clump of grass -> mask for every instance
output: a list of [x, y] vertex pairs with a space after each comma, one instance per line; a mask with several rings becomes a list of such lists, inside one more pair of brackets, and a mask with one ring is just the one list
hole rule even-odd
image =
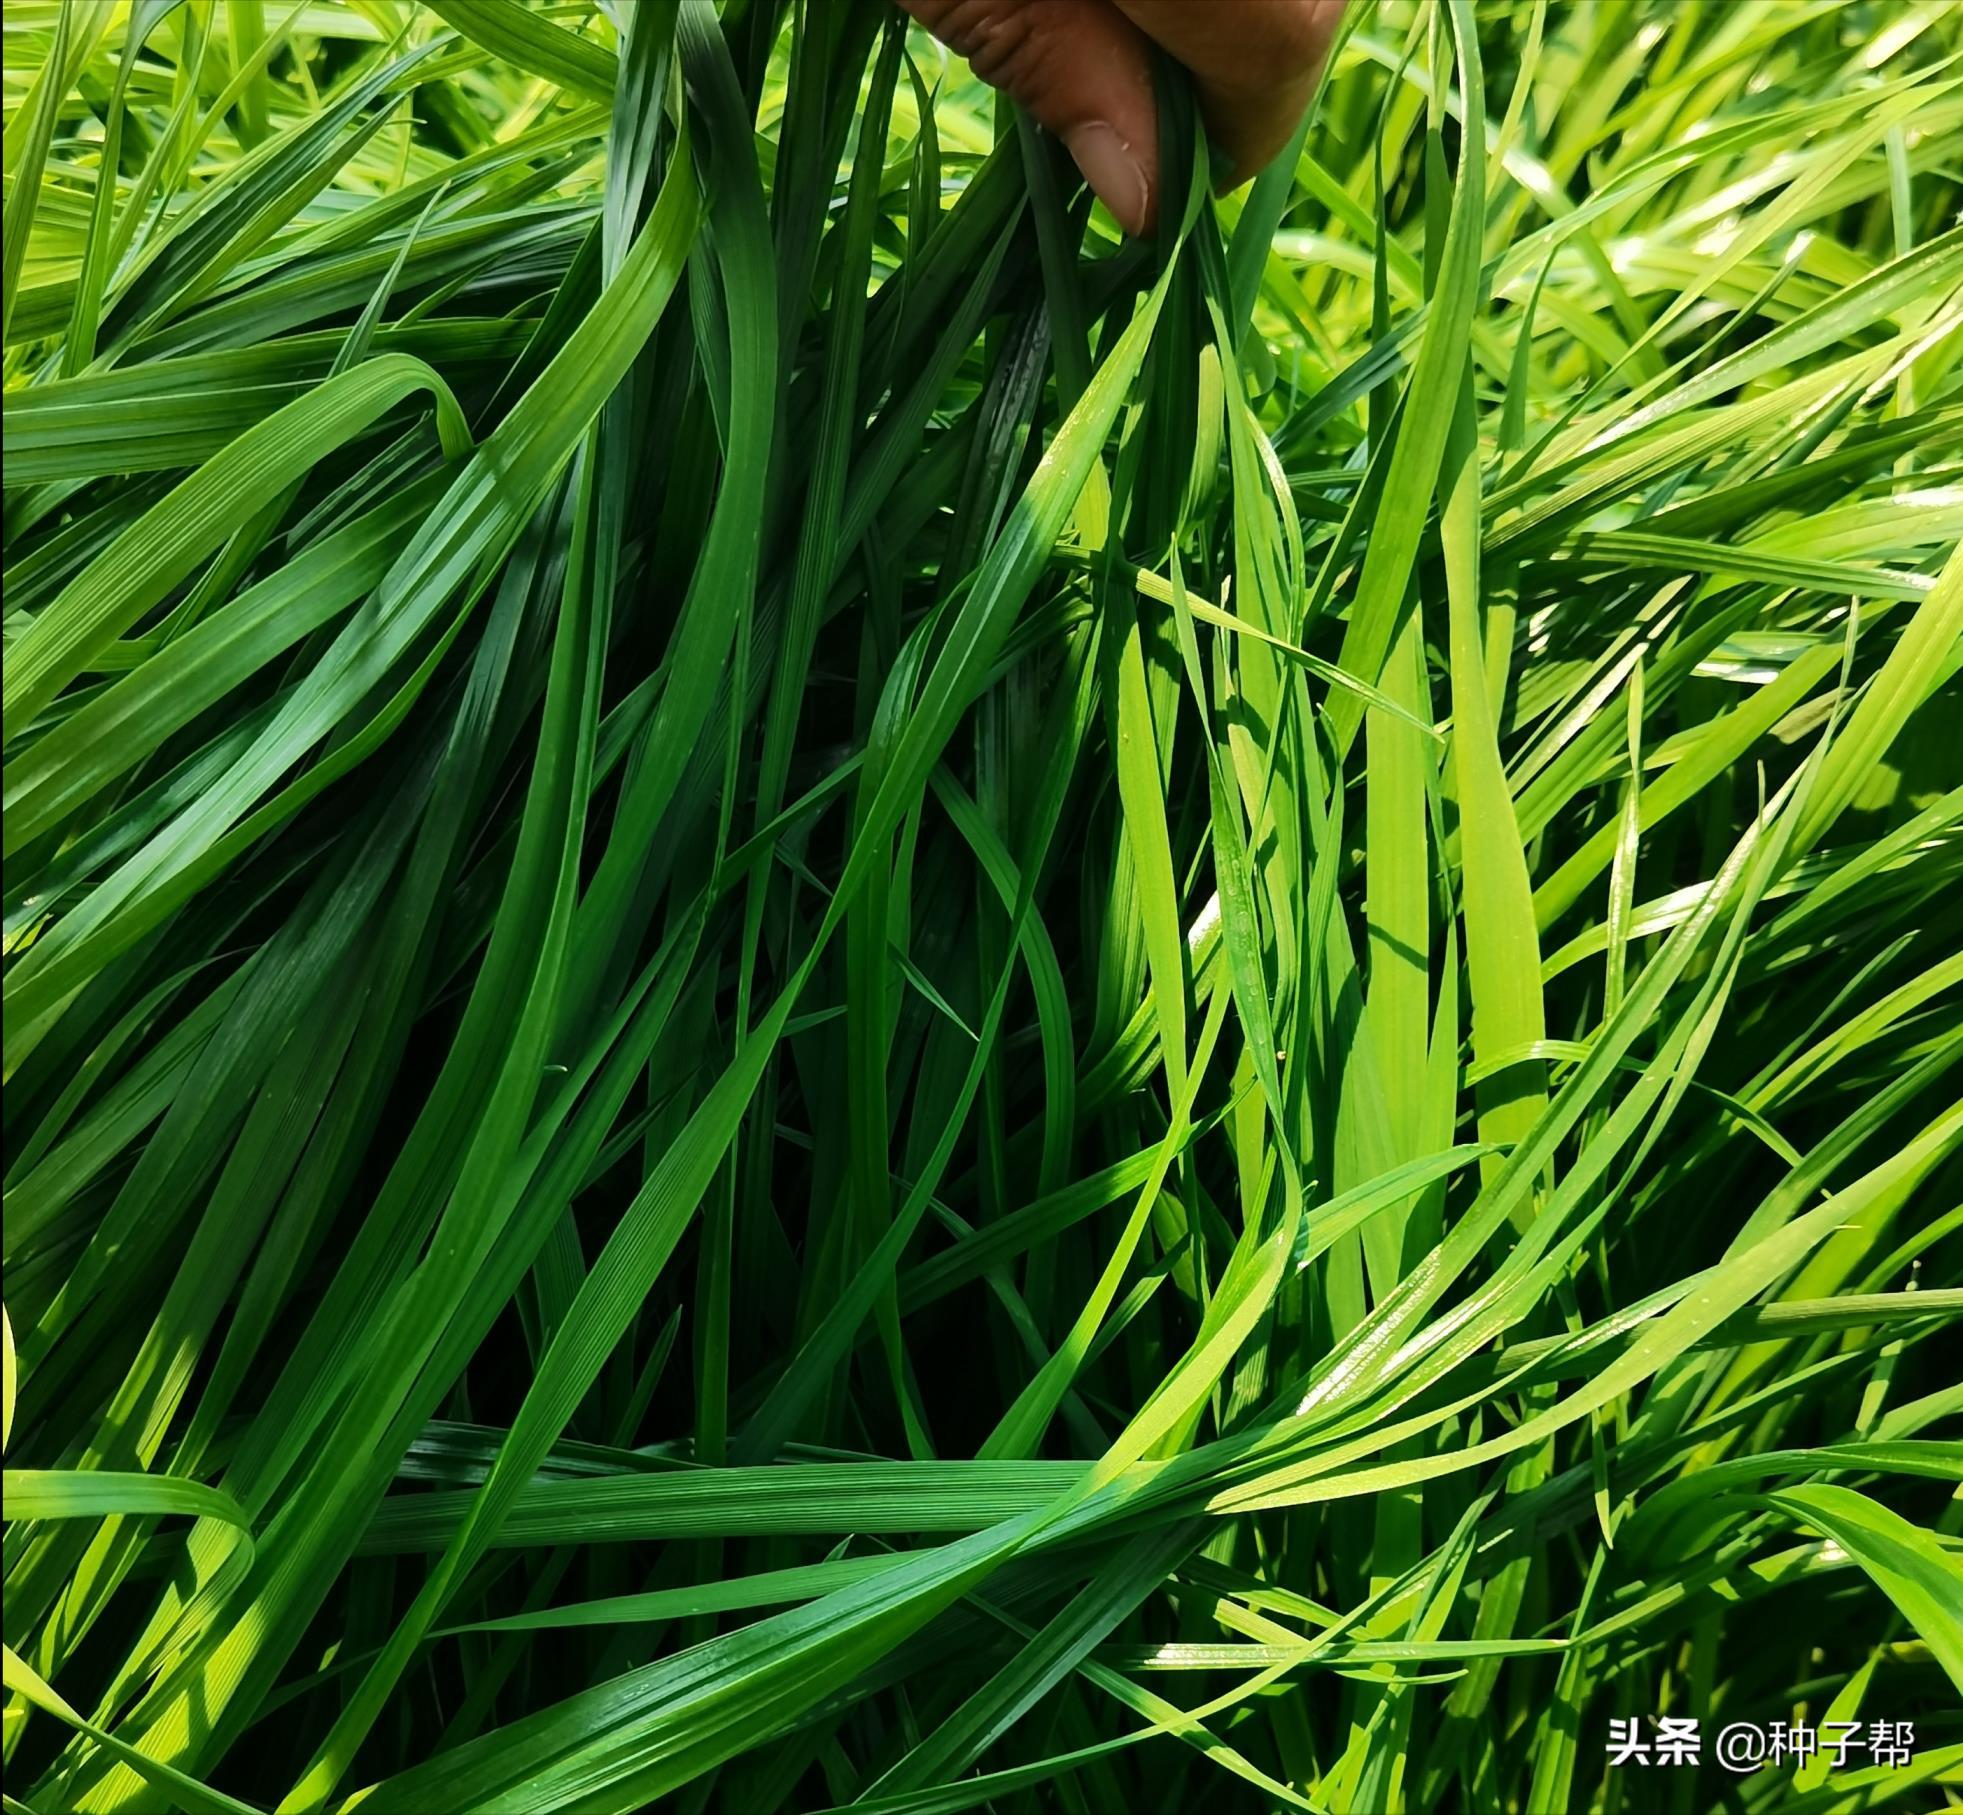
[[[1963, 1765], [1958, 1390], [1928, 1340], [1958, 1317], [1963, 353], [1955, 9], [1359, 5], [1304, 139], [1246, 192], [1216, 204], [1183, 96], [1168, 90], [1160, 235], [1124, 245], [1046, 144], [872, 0], [224, 7], [9, 0], [6, 22], [7, 1807], [35, 1810], [1476, 1810], [1927, 1807]], [[1611, 1769], [1609, 1720], [1913, 1721], [1912, 1766]]]

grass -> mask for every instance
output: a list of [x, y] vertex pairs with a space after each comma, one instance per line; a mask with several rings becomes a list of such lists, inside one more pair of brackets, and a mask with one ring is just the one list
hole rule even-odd
[[[1963, 1309], [1963, 766], [1962, 11], [1926, 2], [1359, 5], [1297, 152], [1217, 203], [1182, 93], [1167, 85], [1161, 234], [1124, 245], [1056, 152], [877, 2], [575, 5], [6, 0], [6, 1746], [9, 1810], [718, 1811], [1842, 1811], [1956, 1806], [1963, 1779], [1963, 1394], [1937, 1340]], [[1911, 1721], [1914, 1762], [1719, 1767], [1720, 1724]], [[1611, 1767], [1610, 1721], [1702, 1720], [1701, 1766]]]

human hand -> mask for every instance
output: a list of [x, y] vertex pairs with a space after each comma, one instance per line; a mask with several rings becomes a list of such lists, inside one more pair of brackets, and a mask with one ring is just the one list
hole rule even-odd
[[937, 39], [967, 58], [977, 77], [1002, 91], [1063, 140], [1089, 185], [1128, 233], [1141, 233], [1154, 224], [1159, 188], [1156, 108], [1149, 46], [1155, 42], [1191, 72], [1210, 139], [1231, 161], [1233, 183], [1250, 179], [1286, 144], [1309, 104], [1345, 0], [898, 0]]

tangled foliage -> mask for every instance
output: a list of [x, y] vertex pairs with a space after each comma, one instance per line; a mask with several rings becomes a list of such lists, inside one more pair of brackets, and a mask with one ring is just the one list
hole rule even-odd
[[[1931, 1342], [1960, 1312], [1963, 455], [1963, 10], [1922, 0], [1358, 4], [1297, 145], [1247, 190], [1215, 198], [1187, 97], [1168, 79], [1159, 231], [1126, 243], [1059, 153], [877, 0], [6, 1], [7, 1807], [39, 1811], [1256, 1811], [1933, 1809], [1963, 1769], [1958, 1389]], [[1694, 1722], [1910, 1722], [1910, 1757], [1614, 1765], [1609, 1735]]]

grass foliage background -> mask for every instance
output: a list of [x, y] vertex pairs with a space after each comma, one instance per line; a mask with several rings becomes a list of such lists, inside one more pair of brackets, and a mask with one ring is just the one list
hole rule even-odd
[[[1963, 11], [1931, 0], [1357, 4], [1306, 137], [1250, 189], [1215, 203], [1182, 93], [1167, 87], [1161, 233], [1124, 245], [1048, 144], [874, 0], [523, 6], [515, 0], [5, 0], [6, 1803], [8, 1810], [1513, 1810], [1830, 1811], [1953, 1806], [1963, 1764], [1956, 1367], [1962, 1054]], [[1913, 1720], [1914, 1765], [1609, 1771], [1607, 1722]]]

